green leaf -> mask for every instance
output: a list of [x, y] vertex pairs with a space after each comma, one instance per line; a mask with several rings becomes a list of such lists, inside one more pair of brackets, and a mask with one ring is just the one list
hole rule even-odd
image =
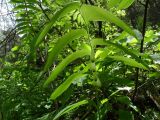
[[[24, 3], [24, 0], [10, 0], [11, 3]], [[39, 1], [35, 0], [25, 0], [26, 3], [33, 3], [31, 4], [36, 3]]]
[[27, 21], [23, 21], [25, 22], [21, 22], [16, 25], [16, 27], [20, 27], [24, 26], [29, 25], [29, 22]]
[[19, 46], [15, 46], [10, 50], [13, 52], [18, 50], [19, 48]]
[[134, 120], [133, 117], [133, 116], [132, 112], [123, 110], [119, 110], [118, 112], [119, 116], [119, 120]]
[[96, 39], [92, 39], [91, 43], [93, 47], [94, 45], [96, 47], [98, 45], [107, 45], [107, 44], [103, 39], [99, 38], [94, 38]]
[[72, 110], [79, 107], [80, 106], [88, 103], [88, 101], [87, 100], [83, 100], [81, 101], [76, 103], [68, 106], [61, 110], [53, 119], [54, 120], [58, 119], [60, 117], [65, 114], [70, 112]]
[[20, 5], [19, 5], [15, 7], [14, 7], [13, 11], [21, 10], [25, 10], [26, 8], [29, 9], [33, 10], [40, 11], [40, 9], [30, 4], [28, 5], [24, 5], [26, 4], [22, 5], [23, 4]]
[[129, 26], [117, 17], [115, 16], [111, 13], [102, 8], [96, 7], [97, 6], [86, 5], [82, 5], [80, 9], [82, 15], [86, 22], [89, 21], [107, 21], [111, 22], [115, 24], [127, 32], [133, 36], [137, 38], [136, 34], [135, 34]]
[[142, 63], [148, 70], [149, 68], [149, 66], [142, 60], [133, 52], [129, 49], [128, 49], [125, 47], [119, 44], [110, 42], [111, 41], [107, 41], [108, 44], [115, 46], [115, 47], [120, 49], [124, 51], [126, 54], [131, 55], [134, 59], [140, 63]]
[[127, 96], [119, 96], [121, 97], [117, 97], [117, 101], [121, 102], [120, 103], [129, 105], [132, 104], [131, 99]]
[[50, 22], [43, 28], [39, 34], [39, 35], [36, 40], [35, 44], [36, 48], [41, 42], [44, 38], [45, 36], [51, 28], [56, 21], [64, 16], [70, 12], [79, 8], [80, 7], [80, 3], [78, 2], [73, 2], [69, 4], [64, 7], [59, 11], [55, 13], [55, 14], [52, 18]]
[[120, 0], [110, 0], [108, 3], [108, 7], [111, 8], [115, 7], [122, 1]]
[[70, 63], [78, 58], [81, 58], [87, 55], [90, 55], [91, 53], [91, 52], [88, 48], [84, 48], [84, 49], [77, 51], [73, 53], [64, 59], [54, 70], [44, 84], [44, 88], [45, 87], [54, 80], [63, 69]]
[[134, 1], [135, 0], [122, 0], [118, 7], [118, 9], [125, 9], [129, 7]]
[[57, 56], [60, 52], [67, 44], [75, 39], [76, 39], [82, 36], [87, 36], [87, 33], [85, 29], [79, 29], [77, 30], [73, 30], [66, 34], [58, 40], [56, 44], [52, 50], [49, 54], [48, 58], [47, 59], [46, 66], [45, 64], [44, 71], [45, 71], [50, 67]]
[[100, 38], [95, 38], [97, 39], [93, 39], [91, 43], [92, 43], [92, 46], [101, 45], [111, 45], [119, 49], [124, 51], [126, 54], [131, 55], [134, 59], [140, 63], [142, 63], [145, 67], [149, 69], [149, 66], [142, 60], [134, 53], [129, 49], [128, 49], [125, 47], [119, 44], [108, 41], [104, 41], [104, 40]]
[[74, 80], [79, 79], [86, 76], [85, 74], [79, 73], [74, 73], [73, 75], [69, 76], [67, 80], [60, 85], [52, 94], [50, 98], [53, 100], [54, 100], [64, 92], [65, 92]]
[[143, 65], [142, 64], [137, 62], [133, 59], [121, 56], [108, 56], [108, 57], [113, 59], [117, 61], [121, 61], [125, 63], [124, 64], [135, 67], [140, 68], [147, 70], [147, 68]]
[[110, 99], [106, 98], [102, 100], [101, 99], [101, 104], [103, 104], [109, 101], [109, 100]]
[[48, 120], [49, 119], [49, 115], [51, 114], [47, 114], [41, 117], [36, 119], [37, 120]]

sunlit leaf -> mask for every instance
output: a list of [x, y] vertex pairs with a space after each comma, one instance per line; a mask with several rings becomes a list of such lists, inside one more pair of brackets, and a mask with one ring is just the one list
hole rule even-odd
[[[139, 56], [138, 56], [133, 52], [129, 49], [119, 44], [108, 41], [104, 41], [103, 39], [97, 38], [95, 39], [93, 39], [91, 43], [92, 43], [92, 46], [101, 45], [111, 45], [119, 49], [124, 51], [126, 54], [130, 55], [137, 61], [142, 64], [147, 68], [149, 69], [149, 67], [144, 61], [139, 58]], [[103, 52], [102, 51], [97, 55], [100, 55], [101, 54], [102, 56]], [[104, 54], [106, 55], [108, 54]], [[106, 57], [108, 56], [104, 56]]]
[[118, 8], [119, 9], [125, 9], [129, 7], [134, 1], [135, 0], [122, 0], [119, 5]]
[[55, 80], [55, 79], [62, 70], [70, 63], [78, 58], [81, 58], [87, 55], [90, 55], [90, 50], [86, 48], [75, 52], [68, 56], [64, 59], [63, 60], [52, 72], [51, 74], [44, 84], [44, 88], [45, 87], [54, 80]]
[[87, 21], [107, 21], [111, 22], [115, 24], [127, 32], [133, 36], [137, 38], [136, 34], [132, 30], [129, 26], [117, 17], [110, 12], [106, 11], [105, 9], [94, 6], [88, 5], [82, 5], [80, 9], [82, 15], [86, 22]]
[[108, 100], [106, 97], [105, 99], [101, 100], [101, 104], [103, 104], [109, 101]]
[[110, 8], [115, 7], [122, 1], [120, 0], [110, 0], [108, 3], [108, 7]]
[[14, 46], [11, 50], [12, 52], [13, 50], [13, 52], [18, 50], [19, 48], [19, 46]]
[[121, 61], [125, 63], [124, 64], [135, 67], [140, 68], [147, 70], [147, 68], [143, 65], [142, 64], [137, 62], [133, 59], [121, 56], [108, 56], [108, 57], [113, 59], [117, 61]]

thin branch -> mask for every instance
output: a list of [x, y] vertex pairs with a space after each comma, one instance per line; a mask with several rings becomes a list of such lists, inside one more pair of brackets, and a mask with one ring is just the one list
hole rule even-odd
[[145, 9], [143, 21], [143, 27], [142, 32], [143, 40], [142, 38], [141, 43], [140, 52], [143, 53], [144, 51], [143, 52], [144, 41], [146, 30], [147, 16], [148, 9], [149, 1], [150, 0], [146, 0]]
[[[142, 41], [141, 39], [140, 53], [143, 53], [144, 52], [143, 48], [144, 50], [143, 46], [144, 48], [144, 41], [146, 30], [147, 16], [149, 1], [150, 0], [146, 0], [145, 7], [144, 15], [143, 20], [142, 37], [143, 35]], [[136, 68], [136, 72], [135, 85], [135, 90], [134, 91], [132, 100], [134, 101], [135, 99], [135, 97], [137, 93], [139, 81], [138, 82], [139, 76], [139, 68]]]
[[50, 19], [43, 8], [41, 3], [40, 0], [39, 0], [39, 4], [38, 5], [42, 11], [43, 13], [50, 22]]

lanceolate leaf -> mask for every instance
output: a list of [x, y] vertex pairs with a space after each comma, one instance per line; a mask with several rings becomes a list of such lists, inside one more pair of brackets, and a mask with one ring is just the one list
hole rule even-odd
[[54, 100], [64, 92], [65, 92], [74, 80], [82, 78], [86, 76], [85, 74], [79, 73], [74, 73], [73, 75], [69, 76], [67, 80], [64, 80], [66, 81], [62, 83], [52, 94], [50, 98], [53, 100]]
[[32, 3], [37, 3], [39, 1], [35, 0], [24, 0], [26, 1], [20, 0], [10, 0], [11, 3], [24, 3], [25, 2], [30, 3], [34, 4]]
[[16, 27], [19, 27], [28, 25], [30, 23], [27, 21], [23, 22], [21, 22], [16, 25]]
[[61, 71], [70, 63], [78, 58], [81, 58], [87, 55], [90, 55], [91, 51], [89, 49], [85, 48], [85, 49], [80, 50], [73, 53], [64, 59], [54, 70], [44, 84], [44, 88], [45, 87], [54, 80]]
[[51, 66], [56, 57], [60, 52], [67, 44], [75, 39], [76, 39], [82, 36], [87, 36], [87, 33], [85, 29], [79, 29], [77, 30], [73, 30], [66, 34], [58, 40], [56, 44], [52, 50], [49, 54], [48, 58], [47, 59], [46, 66], [45, 64], [44, 71], [45, 71]]
[[82, 5], [80, 9], [82, 15], [86, 22], [87, 21], [107, 21], [111, 22], [115, 24], [127, 32], [133, 36], [137, 38], [135, 33], [134, 33], [130, 27], [117, 17], [113, 15], [113, 14], [105, 10], [105, 9], [94, 6], [88, 5]]
[[[86, 74], [83, 74], [88, 71], [89, 68], [90, 70], [91, 64], [92, 63], [90, 63], [86, 65], [83, 70], [78, 73], [75, 73], [68, 77], [66, 81], [65, 79], [65, 83], [64, 81], [52, 94], [50, 98], [54, 100], [64, 92], [66, 91], [73, 81], [77, 80], [78, 79], [82, 79], [80, 78], [84, 79], [82, 78], [86, 77]], [[41, 74], [43, 74], [42, 72]]]
[[149, 66], [142, 60], [134, 53], [129, 49], [128, 49], [125, 47], [119, 44], [108, 41], [104, 41], [103, 39], [97, 38], [98, 39], [93, 39], [92, 41], [92, 45], [96, 46], [97, 45], [111, 45], [119, 49], [124, 51], [126, 54], [130, 55], [137, 61], [142, 64], [147, 68], [149, 68]]
[[92, 46], [96, 46], [95, 47], [98, 45], [107, 45], [106, 41], [102, 40], [104, 39], [98, 38], [96, 38], [91, 41]]
[[113, 59], [117, 61], [121, 61], [125, 63], [124, 64], [135, 67], [140, 68], [147, 70], [147, 68], [143, 65], [142, 64], [137, 62], [133, 59], [121, 56], [108, 56], [108, 57]]
[[119, 9], [125, 9], [129, 7], [134, 1], [135, 0], [122, 0], [119, 5], [118, 8]]
[[110, 0], [108, 3], [108, 7], [111, 8], [116, 6], [122, 1], [120, 0]]
[[45, 36], [51, 28], [56, 21], [70, 12], [74, 10], [75, 10], [80, 7], [80, 3], [78, 2], [73, 2], [69, 4], [64, 7], [60, 11], [56, 12], [52, 19], [51, 20], [41, 31], [37, 39], [36, 38], [36, 42], [35, 46], [38, 46], [41, 42]]
[[138, 57], [140, 56], [138, 56], [129, 49], [128, 49], [125, 47], [119, 44], [110, 42], [111, 41], [106, 42], [111, 45], [116, 47], [117, 48], [121, 49], [122, 50], [127, 54], [132, 56], [134, 59], [140, 63], [142, 63], [145, 67], [149, 69], [149, 67], [143, 60]]
[[15, 7], [14, 7], [13, 11], [22, 10], [24, 9], [25, 11], [25, 8], [34, 10], [39, 11], [40, 11], [40, 9], [30, 4], [31, 5], [24, 5], [26, 4], [22, 5], [23, 4], [19, 5]]
[[79, 107], [80, 106], [88, 103], [88, 101], [86, 100], [82, 100], [82, 101], [75, 103], [66, 107], [59, 112], [53, 119], [54, 120], [56, 120], [63, 115], [70, 112], [72, 110]]

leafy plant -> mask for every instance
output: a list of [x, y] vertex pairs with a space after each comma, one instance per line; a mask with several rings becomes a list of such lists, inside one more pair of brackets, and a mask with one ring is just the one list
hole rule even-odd
[[159, 30], [155, 31], [150, 28], [144, 28], [145, 31], [135, 30], [128, 19], [125, 13], [132, 4], [137, 4], [136, 0], [109, 0], [105, 1], [99, 0], [96, 1], [92, 0], [79, 1], [69, 0], [64, 1], [60, 0], [53, 1], [49, 0], [42, 1], [32, 0], [19, 1], [21, 0], [11, 0], [11, 3], [15, 5], [13, 11], [17, 12], [16, 17], [17, 24], [16, 29], [19, 35], [18, 39], [19, 43], [13, 47], [9, 53], [1, 60], [3, 63], [0, 79], [0, 86], [2, 97], [0, 97], [1, 104], [0, 111], [4, 119], [30, 119], [44, 120], [57, 119], [92, 119], [100, 120], [107, 119], [127, 119], [131, 120], [136, 119], [156, 119], [159, 117], [152, 117], [152, 115], [158, 116], [159, 102], [159, 81], [159, 43], [158, 39], [159, 35]]

